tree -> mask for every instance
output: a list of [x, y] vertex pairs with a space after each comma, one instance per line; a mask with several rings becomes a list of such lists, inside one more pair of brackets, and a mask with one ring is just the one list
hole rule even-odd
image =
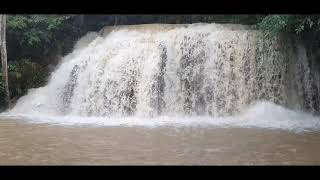
[[8, 82], [8, 75], [7, 62], [7, 58], [6, 41], [6, 15], [0, 15], [0, 49], [2, 64], [2, 73], [5, 95], [5, 101], [8, 107], [9, 105], [10, 107], [10, 98]]
[[257, 24], [259, 29], [263, 31], [264, 35], [267, 37], [273, 37], [279, 33], [280, 32], [289, 32], [298, 34], [309, 33], [314, 33], [316, 34], [320, 32], [320, 16], [318, 15], [297, 15], [283, 14], [279, 15], [275, 14], [276, 15], [270, 15], [263, 17], [261, 21]]

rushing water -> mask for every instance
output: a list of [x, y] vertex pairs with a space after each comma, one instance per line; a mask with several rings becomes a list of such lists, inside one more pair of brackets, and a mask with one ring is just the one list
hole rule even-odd
[[262, 39], [257, 31], [248, 26], [236, 25], [203, 24], [181, 25], [154, 25], [123, 26], [106, 28], [98, 33], [89, 33], [78, 41], [73, 52], [62, 59], [60, 64], [52, 74], [46, 86], [29, 90], [27, 95], [19, 99], [14, 107], [0, 115], [0, 164], [144, 164], [315, 164], [319, 164], [320, 137], [318, 133], [320, 129], [320, 118], [316, 115], [319, 111], [320, 77], [316, 63], [307, 55], [305, 47], [299, 40], [288, 35], [283, 35], [271, 40]]
[[60, 64], [52, 74], [47, 85], [36, 89], [31, 89], [27, 95], [19, 99], [15, 107], [7, 112], [0, 114], [5, 119], [26, 119], [36, 122], [44, 121], [53, 123], [66, 124], [138, 125], [153, 126], [165, 124], [184, 125], [194, 125], [201, 124], [205, 125], [274, 128], [300, 131], [319, 129], [319, 117], [304, 112], [317, 112], [319, 107], [319, 79], [306, 53], [304, 46], [297, 40], [293, 38], [279, 37], [274, 40], [267, 40], [260, 38], [258, 32], [248, 26], [236, 25], [202, 24], [182, 25], [146, 25], [107, 27], [99, 33], [90, 33], [80, 39], [75, 46], [74, 51], [62, 59]]

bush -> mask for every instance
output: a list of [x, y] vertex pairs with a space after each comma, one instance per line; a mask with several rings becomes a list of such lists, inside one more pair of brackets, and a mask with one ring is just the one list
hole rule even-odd
[[[8, 70], [9, 88], [11, 99], [16, 99], [21, 96], [25, 95], [30, 88], [35, 88], [40, 87], [45, 85], [47, 78], [49, 74], [47, 69], [48, 68], [41, 65], [31, 61], [23, 59], [24, 60], [17, 61], [8, 65]], [[4, 97], [4, 91], [2, 77], [2, 73], [0, 69], [0, 79], [1, 77], [0, 86], [0, 97]], [[4, 98], [0, 98], [0, 107], [4, 105]]]
[[7, 19], [7, 37], [8, 61], [18, 60], [26, 58], [39, 61], [43, 61], [48, 60], [45, 58], [51, 55], [51, 54], [55, 54], [62, 49], [67, 49], [72, 47], [73, 43], [78, 37], [81, 28], [75, 25], [75, 20], [76, 16], [70, 15], [9, 15]]
[[263, 33], [265, 37], [273, 37], [279, 33], [282, 32], [287, 32], [299, 34], [306, 33], [318, 33], [320, 29], [320, 16], [316, 15], [269, 15], [265, 17], [257, 24], [257, 26]]

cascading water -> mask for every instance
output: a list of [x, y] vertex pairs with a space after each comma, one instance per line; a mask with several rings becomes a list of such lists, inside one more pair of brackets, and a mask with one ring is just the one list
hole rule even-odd
[[[203, 24], [181, 25], [154, 25], [121, 26], [105, 28], [99, 33], [90, 33], [81, 39], [77, 43], [73, 52], [62, 59], [60, 64], [52, 74], [47, 86], [35, 89], [31, 89], [27, 95], [19, 99], [15, 107], [1, 116], [10, 117], [21, 117], [46, 121], [65, 123], [98, 123], [115, 125], [122, 124], [155, 125], [165, 123], [199, 124], [230, 125], [239, 125], [290, 129], [314, 129], [320, 127], [320, 120], [312, 115], [296, 111], [319, 112], [319, 80], [316, 79], [304, 48], [300, 43], [289, 38], [279, 37], [274, 40], [265, 40], [259, 37], [259, 33], [248, 26], [236, 25]], [[293, 110], [285, 109], [279, 105], [286, 107]]]

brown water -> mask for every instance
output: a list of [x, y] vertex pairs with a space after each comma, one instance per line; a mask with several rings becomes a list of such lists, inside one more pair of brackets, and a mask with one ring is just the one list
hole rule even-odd
[[154, 128], [132, 127], [93, 127], [59, 126], [44, 124], [32, 124], [21, 121], [5, 120], [0, 120], [0, 165], [146, 165], [246, 165], [250, 164], [269, 165], [288, 165], [297, 164], [302, 165], [306, 164], [315, 165], [320, 165], [320, 133], [294, 133], [286, 131], [246, 128], [182, 128], [164, 127]]

